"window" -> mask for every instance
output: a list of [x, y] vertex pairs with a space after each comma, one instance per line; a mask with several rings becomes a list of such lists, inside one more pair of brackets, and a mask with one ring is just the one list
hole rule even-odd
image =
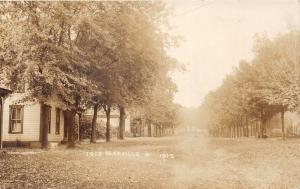
[[56, 108], [56, 127], [55, 134], [60, 134], [60, 118], [61, 110], [58, 108]]
[[12, 105], [14, 106], [10, 106], [10, 120], [9, 125], [10, 125], [9, 129], [9, 133], [13, 133], [11, 134], [18, 133], [23, 133], [23, 106], [19, 105]]

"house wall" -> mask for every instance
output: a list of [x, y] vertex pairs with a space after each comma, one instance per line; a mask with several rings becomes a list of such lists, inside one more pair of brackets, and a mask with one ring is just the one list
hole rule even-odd
[[[39, 137], [40, 133], [39, 134], [40, 126], [40, 104], [36, 102], [20, 102], [24, 96], [23, 94], [16, 93], [11, 95], [5, 100], [3, 110], [3, 141], [39, 141]], [[23, 126], [23, 133], [21, 134], [10, 134], [9, 131], [9, 106], [11, 105], [24, 105]]]
[[[51, 127], [50, 131], [51, 131], [48, 135], [48, 141], [51, 142], [59, 142], [63, 140], [64, 136], [64, 116], [63, 109], [64, 111], [63, 105], [59, 104], [57, 99], [53, 98], [44, 104], [51, 106]], [[60, 108], [61, 109], [60, 116], [60, 130], [59, 134], [57, 134], [55, 133], [56, 129], [56, 108]]]
[[[41, 104], [38, 102], [21, 101], [26, 94], [20, 93], [14, 93], [8, 97], [5, 101], [3, 109], [3, 141], [13, 141], [11, 142], [18, 141], [39, 142], [40, 138], [40, 126]], [[51, 106], [51, 132], [48, 136], [48, 142], [59, 142], [63, 140], [64, 132], [64, 116], [63, 112], [64, 108], [54, 97], [44, 104]], [[24, 105], [23, 124], [23, 134], [9, 134], [9, 105]], [[56, 107], [61, 109], [60, 120], [60, 133], [55, 135], [56, 124]]]

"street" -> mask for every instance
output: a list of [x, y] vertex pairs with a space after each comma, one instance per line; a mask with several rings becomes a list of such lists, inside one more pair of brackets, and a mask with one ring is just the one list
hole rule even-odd
[[67, 149], [63, 146], [50, 150], [28, 149], [15, 148], [5, 153], [1, 153], [1, 187], [24, 188], [117, 188], [176, 188], [180, 189], [191, 188], [261, 188], [295, 188], [300, 185], [300, 145], [298, 139], [291, 139], [283, 142], [279, 139], [258, 140], [254, 139], [241, 139], [237, 140], [227, 139], [215, 139], [188, 136], [184, 137], [150, 138], [131, 138], [124, 141], [115, 141], [111, 143], [89, 144], [82, 144], [73, 149]]

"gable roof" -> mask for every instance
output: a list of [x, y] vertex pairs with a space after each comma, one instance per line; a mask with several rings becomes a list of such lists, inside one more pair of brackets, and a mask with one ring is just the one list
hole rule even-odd
[[0, 95], [1, 97], [11, 93], [13, 92], [11, 90], [0, 87]]

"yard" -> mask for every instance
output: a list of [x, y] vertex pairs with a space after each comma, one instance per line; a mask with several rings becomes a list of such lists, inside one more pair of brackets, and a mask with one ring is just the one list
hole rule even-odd
[[67, 149], [63, 146], [50, 150], [28, 149], [21, 148], [7, 149], [1, 152], [0, 159], [0, 188], [114, 188], [131, 188], [136, 189], [143, 188], [176, 188], [180, 189], [193, 188], [205, 188], [209, 189], [220, 188], [236, 189], [251, 188], [274, 188], [278, 189], [285, 188], [295, 188], [300, 187], [300, 140], [294, 139], [283, 141], [279, 139], [267, 139], [263, 140], [251, 139], [215, 139], [187, 136], [185, 137], [151, 138], [131, 138], [124, 141], [115, 141], [110, 143], [88, 144], [79, 145], [73, 149]]

